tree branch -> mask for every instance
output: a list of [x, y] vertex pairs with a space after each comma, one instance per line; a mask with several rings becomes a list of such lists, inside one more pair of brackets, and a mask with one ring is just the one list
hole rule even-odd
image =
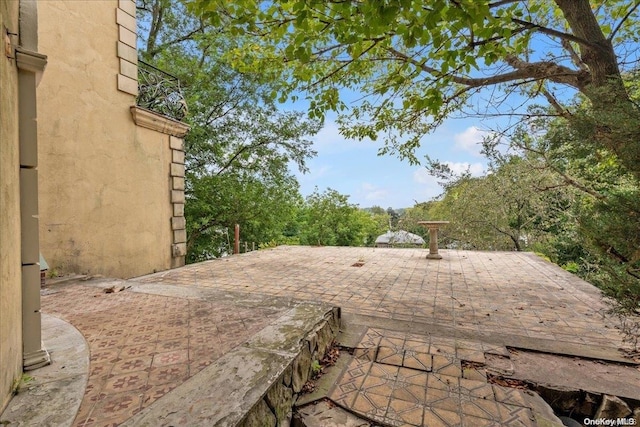
[[204, 31], [204, 26], [202, 21], [199, 26], [195, 29], [182, 36], [178, 37], [175, 39], [164, 43], [160, 45], [155, 46], [155, 48], [151, 50], [147, 50], [147, 54], [152, 57], [156, 55], [156, 54], [170, 46], [189, 40], [192, 40], [193, 36], [198, 33]]
[[613, 30], [608, 38], [609, 41], [612, 41], [616, 34], [620, 29], [625, 21], [628, 20], [631, 15], [640, 5], [640, 0], [635, 0], [635, 3], [629, 10]]
[[152, 10], [151, 22], [147, 41], [146, 52], [152, 52], [155, 48], [155, 44], [158, 33], [162, 24], [163, 17], [164, 13], [164, 8], [161, 4], [161, 0], [157, 0], [153, 3]]
[[562, 106], [558, 101], [547, 89], [543, 87], [540, 91], [545, 97], [550, 104], [558, 113], [562, 117], [568, 120], [572, 118], [571, 113]]
[[561, 177], [567, 184], [572, 186], [592, 196], [597, 199], [602, 201], [606, 201], [606, 197], [596, 191], [592, 189], [587, 187], [575, 179], [551, 164], [546, 155], [543, 151], [534, 149], [533, 147], [518, 145], [521, 148], [539, 155], [544, 159], [546, 166]]
[[588, 67], [584, 63], [578, 54], [572, 46], [570, 41], [566, 39], [562, 39], [561, 44], [565, 50], [567, 50], [573, 63], [583, 71], [588, 71]]
[[566, 40], [575, 42], [582, 45], [590, 47], [596, 47], [596, 45], [587, 40], [581, 38], [574, 35], [556, 30], [546, 27], [527, 21], [522, 20], [517, 18], [512, 18], [512, 22], [520, 25], [524, 28], [528, 29], [532, 29], [544, 34], [551, 36], [556, 37], [562, 40]]
[[[566, 84], [578, 88], [583, 87], [588, 81], [588, 73], [573, 70], [567, 67], [551, 62], [545, 61], [529, 63], [510, 56], [507, 60], [508, 65], [516, 69], [515, 71], [482, 78], [474, 78], [451, 75], [447, 77], [455, 83], [467, 86], [476, 87], [489, 86], [528, 78], [539, 79], [548, 79], [558, 83]], [[445, 77], [440, 71], [421, 62], [401, 52], [394, 48], [390, 47], [387, 49], [391, 54], [400, 59], [413, 65], [437, 78]]]
[[524, 0], [502, 0], [491, 3], [488, 5], [490, 9], [502, 6], [513, 3], [524, 2]]
[[272, 141], [268, 140], [265, 140], [254, 144], [244, 145], [214, 174], [218, 176], [231, 166], [234, 161], [243, 153], [248, 150], [252, 150], [261, 146], [267, 145]]
[[[325, 81], [333, 76], [349, 65], [352, 62], [350, 61], [344, 64], [343, 64], [321, 78], [315, 82], [310, 84], [309, 86], [315, 86], [321, 84]], [[357, 56], [359, 58], [367, 53], [376, 46], [379, 41], [383, 40], [382, 36], [381, 38], [371, 40], [372, 44]], [[356, 59], [358, 58], [353, 58]]]
[[194, 230], [190, 232], [189, 237], [187, 240], [187, 251], [189, 252], [193, 245], [196, 239], [202, 235], [205, 231], [217, 225], [222, 225], [215, 218], [210, 220], [206, 223]]

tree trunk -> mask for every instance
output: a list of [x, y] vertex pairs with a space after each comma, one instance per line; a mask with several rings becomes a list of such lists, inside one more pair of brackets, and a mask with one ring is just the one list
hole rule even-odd
[[584, 82], [580, 90], [592, 103], [595, 122], [595, 137], [603, 146], [617, 155], [620, 161], [636, 178], [640, 180], [640, 110], [631, 100], [624, 86], [617, 60], [611, 41], [606, 38], [594, 15], [588, 0], [555, 0], [575, 36], [585, 41], [579, 45], [581, 59], [590, 71], [590, 78]]

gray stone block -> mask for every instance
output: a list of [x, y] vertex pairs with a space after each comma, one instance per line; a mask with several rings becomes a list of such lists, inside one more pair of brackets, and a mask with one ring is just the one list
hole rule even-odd
[[184, 203], [173, 203], [173, 216], [177, 217], [182, 216], [184, 216]]
[[276, 417], [272, 412], [264, 400], [260, 400], [260, 402], [250, 411], [245, 419], [239, 423], [239, 427], [276, 427], [277, 424]]
[[170, 167], [170, 176], [175, 177], [184, 177], [185, 175], [185, 168], [184, 164], [182, 164], [172, 163]]
[[116, 23], [122, 26], [135, 33], [137, 32], [136, 20], [135, 15], [133, 16], [129, 14], [123, 9], [117, 8], [116, 11]]
[[184, 191], [182, 190], [172, 190], [171, 193], [171, 203], [175, 203], [184, 204], [185, 202], [185, 198]]
[[130, 62], [126, 60], [121, 58], [120, 61], [120, 74], [121, 74], [132, 79], [136, 79], [137, 81], [138, 69], [137, 65]]
[[118, 57], [126, 60], [134, 64], [137, 64], [137, 50], [134, 48], [122, 42], [117, 42], [117, 51]]
[[176, 150], [184, 150], [184, 143], [183, 139], [172, 135], [169, 140], [169, 144], [171, 149]]
[[628, 405], [621, 399], [616, 396], [607, 395], [603, 395], [601, 404], [596, 413], [594, 418], [597, 419], [601, 418], [614, 419], [627, 417], [628, 415], [632, 414], [632, 412]]
[[[257, 406], [257, 414], [265, 416], [270, 424], [243, 424], [275, 426], [275, 417], [262, 398], [276, 379], [280, 378], [285, 366], [290, 362], [288, 356], [262, 350], [243, 347], [238, 347], [233, 351], [228, 353], [165, 396], [126, 421], [123, 426], [135, 427], [182, 426], [236, 426], [246, 420], [247, 414]], [[266, 411], [272, 415], [271, 419]]]
[[293, 403], [293, 394], [292, 390], [284, 385], [282, 381], [278, 381], [270, 388], [265, 397], [266, 402], [275, 415], [278, 425], [283, 425], [289, 417]]
[[138, 84], [137, 80], [118, 73], [117, 80], [117, 86], [120, 91], [127, 93], [131, 95], [137, 96], [138, 92]]
[[119, 41], [120, 41], [130, 46], [135, 47], [136, 45], [137, 39], [137, 35], [133, 32], [122, 26], [119, 26]]
[[128, 427], [191, 425], [240, 426], [289, 426], [291, 408], [295, 397], [293, 387], [301, 388], [307, 380], [311, 365], [311, 356], [305, 336], [326, 323], [326, 316], [331, 307], [314, 304], [300, 304], [289, 310], [243, 345], [235, 348], [170, 393], [141, 411], [122, 425]]
[[184, 151], [180, 150], [174, 150], [176, 149], [172, 150], [172, 161], [173, 163], [184, 164], [185, 162], [185, 155]]
[[[185, 188], [185, 178], [181, 177], [177, 177], [175, 176], [173, 177], [172, 178], [172, 189], [175, 190], [184, 190]], [[181, 216], [183, 215], [178, 215]]]
[[292, 384], [293, 391], [296, 393], [300, 392], [302, 388], [309, 378], [312, 362], [312, 355], [309, 349], [305, 344], [299, 354], [296, 358], [293, 363]]
[[172, 216], [171, 221], [172, 230], [181, 230], [186, 228], [186, 222], [184, 217], [173, 217]]
[[186, 244], [187, 243], [179, 243], [177, 244], [173, 244], [172, 247], [172, 257], [177, 258], [186, 256], [187, 251]]
[[136, 16], [136, 8], [135, 1], [129, 0], [119, 0], [118, 3], [118, 7], [124, 11], [128, 14], [134, 17]]
[[328, 323], [324, 323], [326, 324], [318, 331], [317, 336], [318, 337], [317, 342], [317, 351], [320, 358], [323, 357], [331, 345], [333, 341], [335, 336], [332, 332], [330, 327]]
[[186, 243], [187, 239], [186, 232], [185, 230], [176, 230], [172, 233], [174, 233], [174, 242], [175, 244], [182, 243]]
[[291, 386], [293, 369], [291, 363], [285, 370], [283, 374], [282, 380], [284, 385], [288, 387]]

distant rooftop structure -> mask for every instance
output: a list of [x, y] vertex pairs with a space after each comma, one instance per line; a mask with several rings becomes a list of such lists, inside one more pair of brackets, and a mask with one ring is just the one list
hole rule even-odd
[[422, 237], [404, 230], [399, 230], [397, 231], [390, 231], [378, 237], [375, 242], [375, 247], [411, 246], [421, 246], [426, 243]]

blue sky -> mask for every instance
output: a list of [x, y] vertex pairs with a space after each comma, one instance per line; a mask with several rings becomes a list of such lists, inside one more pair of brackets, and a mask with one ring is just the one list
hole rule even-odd
[[[365, 208], [376, 205], [383, 207], [404, 208], [413, 206], [417, 202], [423, 202], [439, 195], [442, 191], [435, 178], [430, 176], [424, 166], [414, 166], [391, 155], [378, 156], [377, 152], [383, 142], [347, 140], [340, 135], [334, 117], [328, 116], [322, 129], [313, 139], [317, 156], [308, 162], [310, 171], [306, 174], [297, 173], [303, 196], [310, 194], [316, 186], [321, 191], [331, 187], [342, 194], [349, 195], [350, 202]], [[477, 119], [451, 119], [446, 121], [435, 132], [423, 138], [417, 157], [422, 160], [426, 154], [435, 159], [448, 163], [453, 170], [462, 172], [469, 167], [473, 175], [481, 175], [486, 168], [486, 159], [480, 155], [480, 144], [488, 129]]]
[[[404, 208], [413, 206], [417, 202], [424, 202], [440, 195], [443, 190], [435, 178], [429, 175], [423, 166], [415, 166], [390, 155], [378, 156], [377, 152], [384, 142], [362, 142], [344, 139], [339, 133], [333, 117], [327, 115], [324, 128], [313, 138], [318, 155], [307, 163], [311, 172], [305, 175], [297, 174], [303, 196], [310, 194], [316, 186], [321, 191], [329, 187], [349, 196], [350, 202], [366, 208], [375, 205], [383, 207]], [[426, 153], [432, 158], [448, 164], [453, 171], [462, 172], [468, 168], [473, 176], [483, 175], [487, 168], [487, 159], [480, 154], [481, 142], [491, 129], [502, 127], [518, 119], [503, 116], [498, 118], [460, 118], [447, 120], [433, 133], [423, 138], [417, 156], [421, 161]], [[481, 111], [485, 105], [492, 112], [524, 111], [529, 104], [542, 101], [525, 99], [514, 92], [504, 101], [492, 102], [492, 87], [472, 96], [471, 102]], [[559, 59], [569, 61], [559, 43], [544, 35], [533, 38], [531, 60], [544, 59], [551, 54], [557, 54]], [[617, 46], [619, 56], [626, 61], [628, 67], [637, 66], [638, 56], [637, 41], [629, 40], [626, 45]], [[561, 100], [568, 100], [576, 94], [572, 89], [552, 86], [553, 94]], [[340, 96], [349, 100], [359, 98], [352, 93], [342, 90]], [[620, 18], [600, 17], [602, 22], [610, 18], [615, 23]]]

